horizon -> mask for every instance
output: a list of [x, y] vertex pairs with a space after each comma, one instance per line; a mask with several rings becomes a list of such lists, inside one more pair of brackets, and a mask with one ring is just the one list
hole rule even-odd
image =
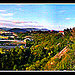
[[19, 4], [15, 3], [17, 4], [0, 4], [0, 27], [15, 28], [40, 28], [38, 29], [45, 28], [51, 30], [63, 30], [67, 28], [73, 28], [75, 25], [74, 26], [75, 22], [74, 24], [75, 18], [75, 13], [74, 15], [75, 9], [74, 11], [75, 7], [75, 4]]
[[[39, 30], [44, 29], [45, 29], [49, 31], [49, 30], [52, 31], [50, 30], [59, 31], [65, 31], [63, 30], [58, 30], [50, 29], [52, 30], [45, 28], [33, 28], [35, 29], [41, 29]], [[16, 27], [18, 28], [13, 27], [15, 28], [8, 28], [10, 29], [28, 29], [26, 28], [20, 28]], [[8, 27], [0, 27], [1, 28], [6, 28]], [[71, 28], [72, 29], [75, 28], [74, 26], [73, 28]], [[32, 28], [28, 28], [31, 29], [32, 29]], [[67, 29], [66, 27], [65, 29]], [[71, 29], [69, 28], [67, 28], [69, 29]]]

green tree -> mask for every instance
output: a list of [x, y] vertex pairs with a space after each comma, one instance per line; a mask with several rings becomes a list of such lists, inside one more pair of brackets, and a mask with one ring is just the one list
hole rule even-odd
[[17, 69], [17, 65], [14, 65], [13, 70], [16, 70]]

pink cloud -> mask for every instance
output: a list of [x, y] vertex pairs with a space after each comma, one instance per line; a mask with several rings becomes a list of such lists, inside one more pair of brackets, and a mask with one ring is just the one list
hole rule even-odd
[[65, 18], [66, 20], [70, 20], [72, 18]]

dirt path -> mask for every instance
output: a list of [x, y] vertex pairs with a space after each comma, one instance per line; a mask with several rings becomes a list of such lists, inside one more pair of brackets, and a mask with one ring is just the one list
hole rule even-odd
[[59, 58], [59, 59], [68, 51], [68, 47], [66, 45], [66, 47], [54, 56], [54, 58]]
[[53, 57], [52, 57], [50, 61], [49, 60], [45, 66], [46, 69], [48, 69], [52, 70], [52, 65], [56, 65], [58, 63], [54, 61], [55, 59], [59, 58], [59, 59], [64, 55], [65, 55], [67, 51], [68, 53], [69, 48], [67, 46], [63, 49]]

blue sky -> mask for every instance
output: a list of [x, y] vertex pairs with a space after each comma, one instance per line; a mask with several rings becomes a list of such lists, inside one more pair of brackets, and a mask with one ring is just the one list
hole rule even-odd
[[18, 28], [16, 27], [21, 28], [29, 28], [27, 27], [31, 28], [29, 27], [38, 28], [46, 28], [52, 30], [52, 29], [59, 30], [63, 30], [65, 28], [71, 28], [69, 27], [73, 28], [75, 25], [75, 4], [0, 4], [0, 27], [1, 27], [16, 28], [14, 27]]

